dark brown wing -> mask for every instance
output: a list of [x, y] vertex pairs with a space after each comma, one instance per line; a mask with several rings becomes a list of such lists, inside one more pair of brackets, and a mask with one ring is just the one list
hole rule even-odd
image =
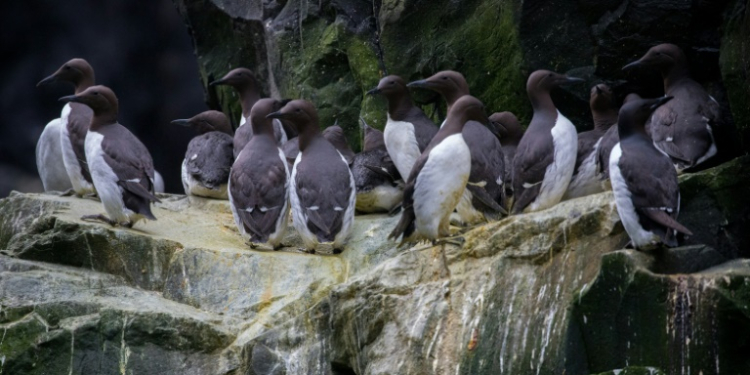
[[308, 220], [307, 227], [322, 242], [332, 242], [342, 227], [346, 212], [349, 206], [353, 187], [353, 182], [348, 164], [342, 158], [338, 151], [326, 140], [321, 136], [313, 139], [306, 150], [304, 157], [297, 166], [296, 187], [301, 207], [305, 212]]
[[233, 153], [235, 160], [244, 147], [250, 140], [253, 136], [253, 132], [251, 124], [248, 122], [236, 129], [233, 139]]
[[68, 117], [68, 136], [73, 148], [74, 153], [80, 165], [82, 175], [87, 182], [92, 182], [85, 154], [85, 140], [91, 121], [94, 112], [87, 106], [79, 103], [70, 103], [71, 110]]
[[[269, 235], [273, 233], [277, 222], [287, 202], [288, 178], [284, 163], [279, 156], [279, 152], [274, 141], [270, 139], [266, 140], [268, 144], [263, 143], [264, 139], [254, 138], [234, 164], [229, 177], [231, 182], [230, 191], [235, 210], [246, 231], [251, 234], [251, 240], [255, 242], [266, 242]], [[252, 147], [257, 145], [261, 147]]]
[[514, 198], [513, 213], [521, 213], [537, 196], [547, 168], [553, 161], [554, 156], [552, 152], [552, 137], [550, 131], [540, 131], [532, 133], [527, 131], [516, 150], [516, 154], [513, 163], [513, 184]]
[[120, 124], [113, 124], [100, 129], [104, 137], [101, 145], [104, 155], [104, 160], [112, 169], [118, 179], [118, 183], [123, 189], [123, 200], [126, 207], [151, 219], [155, 219], [150, 209], [150, 202], [160, 202], [152, 193], [154, 173], [153, 163], [150, 153], [143, 143], [128, 130]]
[[185, 156], [187, 172], [204, 186], [214, 188], [227, 183], [229, 175], [229, 171], [233, 162], [233, 138], [227, 134], [221, 132], [213, 131], [197, 136], [190, 141]]

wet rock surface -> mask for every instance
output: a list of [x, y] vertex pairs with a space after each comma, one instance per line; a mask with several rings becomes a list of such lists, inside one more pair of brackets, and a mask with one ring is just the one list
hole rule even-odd
[[[250, 249], [237, 234], [226, 202], [166, 195], [154, 211], [158, 221], [138, 224], [133, 231], [79, 221], [80, 215], [100, 212], [100, 204], [93, 200], [45, 195], [15, 193], [0, 202], [0, 314], [2, 374], [124, 373], [155, 374], [547, 374], [647, 374], [690, 372], [708, 374], [745, 373], [750, 371], [745, 337], [750, 334], [747, 306], [750, 264], [710, 245], [691, 245], [653, 253], [619, 250], [627, 240], [609, 192], [572, 200], [541, 212], [521, 215], [469, 229], [442, 246], [419, 244], [400, 250], [384, 239], [398, 218], [381, 215], [357, 216], [350, 245], [339, 255], [311, 255], [298, 250], [299, 238], [292, 231], [281, 251]], [[684, 190], [692, 179], [722, 181], [748, 162], [746, 157], [682, 180]], [[743, 198], [748, 191], [727, 189], [721, 184], [708, 184], [701, 192]], [[726, 215], [727, 226], [739, 225], [745, 216]], [[699, 196], [684, 195], [685, 211]], [[445, 273], [441, 252], [445, 250], [450, 274]], [[698, 233], [703, 228], [697, 222], [689, 227]]]

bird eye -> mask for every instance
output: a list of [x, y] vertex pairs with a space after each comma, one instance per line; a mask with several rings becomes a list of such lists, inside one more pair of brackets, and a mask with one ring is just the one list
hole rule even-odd
[[447, 80], [449, 78], [447, 76], [443, 76], [442, 78], [443, 80]]
[[300, 109], [296, 109], [295, 112], [299, 113], [302, 111]]
[[548, 77], [552, 77], [553, 75], [554, 74], [550, 73], [549, 72]]
[[99, 93], [100, 92], [95, 91], [94, 90], [93, 95], [97, 95], [98, 97]]
[[395, 85], [395, 81], [390, 81], [389, 84], [393, 85], [394, 83]]
[[72, 69], [68, 66], [65, 66], [64, 68], [65, 70], [69, 70]]

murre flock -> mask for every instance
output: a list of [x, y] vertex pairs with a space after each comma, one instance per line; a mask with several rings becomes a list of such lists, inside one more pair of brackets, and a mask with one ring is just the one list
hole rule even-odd
[[[451, 235], [450, 220], [455, 210], [462, 223], [472, 225], [504, 216], [545, 210], [564, 200], [601, 192], [610, 182], [618, 212], [634, 247], [641, 249], [677, 245], [677, 233], [692, 234], [676, 220], [679, 209], [679, 188], [675, 175], [700, 165], [717, 153], [713, 134], [721, 119], [718, 103], [688, 75], [687, 59], [676, 45], [664, 44], [651, 48], [642, 58], [622, 68], [655, 67], [661, 71], [666, 96], [656, 99], [643, 99], [630, 93], [619, 112], [612, 88], [602, 83], [591, 88], [589, 101], [595, 128], [578, 134], [574, 125], [558, 109], [549, 94], [555, 87], [584, 80], [541, 69], [529, 74], [526, 90], [534, 113], [526, 131], [511, 112], [498, 112], [487, 118], [482, 101], [470, 95], [469, 79], [458, 71], [446, 70], [409, 84], [396, 74], [383, 77], [367, 94], [384, 96], [388, 104], [383, 133], [361, 121], [364, 135], [362, 151], [355, 154], [346, 137], [352, 130], [350, 122], [321, 128], [315, 105], [307, 100], [261, 99], [261, 86], [251, 70], [237, 67], [209, 85], [230, 85], [237, 91], [242, 109], [240, 127], [234, 132], [226, 115], [213, 109], [173, 123], [193, 128], [198, 134], [189, 143], [182, 162], [182, 181], [186, 195], [228, 199], [239, 234], [250, 242], [251, 249], [263, 244], [279, 250], [290, 219], [308, 252], [341, 252], [346, 245], [357, 213], [403, 213], [388, 237], [407, 244], [419, 240], [437, 241]], [[94, 85], [94, 71], [84, 59], [72, 59], [39, 83], [69, 82], [75, 85], [75, 95], [66, 96], [62, 116], [46, 125], [36, 149], [37, 165], [46, 191], [72, 190], [79, 196], [98, 193], [106, 215], [88, 215], [81, 218], [130, 227], [143, 218], [155, 220], [151, 204], [160, 200], [154, 193], [164, 186], [147, 149], [131, 132], [117, 122], [119, 103], [112, 89]], [[440, 128], [411, 99], [409, 88], [425, 88], [443, 95], [449, 113]], [[333, 116], [352, 122], [347, 113]], [[185, 202], [196, 205], [201, 200], [192, 198]]]
[[[245, 145], [253, 137], [252, 127], [243, 127], [249, 120], [250, 112], [255, 103], [261, 98], [261, 94], [259, 84], [254, 75], [249, 69], [240, 67], [232, 70], [223, 77], [210, 83], [209, 86], [225, 85], [233, 87], [238, 93], [242, 110], [242, 114], [239, 125], [234, 134], [234, 157], [236, 158]], [[288, 139], [282, 123], [278, 121], [274, 121], [274, 135], [278, 145], [283, 145]]]
[[[84, 144], [92, 117], [92, 110], [86, 105], [75, 102], [71, 102], [64, 105], [60, 119], [61, 123], [60, 142], [61, 155], [56, 155], [52, 152], [45, 152], [50, 157], [58, 156], [61, 158], [47, 163], [46, 158], [43, 166], [38, 166], [41, 174], [48, 175], [47, 169], [54, 170], [60, 167], [58, 162], [62, 161], [70, 183], [75, 194], [81, 196], [94, 193], [95, 189], [86, 160]], [[66, 82], [74, 85], [76, 96], [95, 84], [94, 70], [85, 59], [75, 58], [64, 64], [55, 72], [38, 83], [38, 86], [54, 82]], [[38, 148], [46, 149], [51, 146], [38, 146]], [[53, 141], [45, 139], [45, 144]]]
[[224, 113], [218, 111], [211, 110], [200, 113], [189, 119], [182, 119], [174, 120], [170, 123], [192, 128], [199, 134], [189, 142], [181, 168], [181, 174], [182, 184], [186, 195], [192, 195], [212, 198], [227, 199], [227, 185], [230, 171], [233, 161], [233, 132], [228, 119]]
[[590, 103], [594, 124], [594, 129], [579, 133], [577, 154], [573, 176], [562, 200], [566, 200], [593, 194], [603, 191], [598, 172], [597, 162], [599, 154], [599, 150], [604, 134], [617, 123], [618, 113], [611, 90], [606, 84], [599, 84], [591, 88]]
[[59, 100], [71, 103], [79, 103], [92, 109], [93, 113], [85, 140], [85, 155], [96, 191], [108, 216], [100, 215], [86, 215], [82, 219], [103, 221], [113, 226], [118, 224], [125, 227], [131, 227], [139, 220], [144, 218], [156, 220], [151, 211], [150, 202], [160, 202], [154, 195], [154, 171], [152, 158], [146, 147], [127, 129], [117, 122], [119, 108], [117, 98], [112, 90], [104, 86], [92, 86], [82, 92], [75, 95], [63, 97]]
[[677, 174], [668, 156], [662, 151], [657, 149], [646, 132], [645, 123], [653, 111], [671, 101], [672, 97], [668, 96], [663, 98], [634, 100], [623, 105], [619, 113], [618, 128], [620, 142], [613, 149], [610, 156], [609, 167], [612, 186], [618, 213], [634, 247], [640, 249], [648, 250], [662, 243], [668, 246], [677, 246], [676, 232], [692, 235], [690, 231], [675, 220], [679, 212], [680, 200]]
[[289, 206], [289, 171], [284, 154], [278, 146], [274, 135], [273, 119], [266, 117], [281, 108], [281, 103], [273, 99], [261, 99], [253, 105], [250, 114], [250, 123], [253, 128], [253, 136], [243, 148], [232, 166], [229, 182], [229, 200], [235, 222], [241, 234], [249, 239], [253, 245], [260, 243], [267, 243], [274, 249], [280, 248], [287, 225]]
[[652, 48], [640, 59], [624, 66], [623, 70], [644, 66], [657, 68], [663, 76], [665, 95], [675, 98], [657, 109], [652, 115], [647, 129], [657, 148], [668, 154], [679, 173], [688, 168], [697, 166], [717, 154], [717, 149], [713, 134], [713, 128], [719, 125], [721, 119], [719, 103], [710, 96], [702, 86], [690, 78], [687, 61], [682, 50], [674, 44], [660, 44]]
[[[494, 220], [507, 213], [504, 208], [505, 204], [505, 191], [503, 186], [505, 179], [505, 161], [500, 141], [487, 127], [476, 121], [469, 120], [464, 126], [462, 132], [464, 140], [468, 146], [471, 154], [471, 171], [468, 184], [456, 209], [461, 221], [467, 224], [475, 224], [485, 221]], [[441, 71], [426, 79], [409, 83], [407, 87], [419, 87], [429, 89], [440, 93], [446, 101], [449, 110], [459, 98], [465, 95], [469, 95], [469, 87], [463, 75], [455, 71]]]
[[287, 120], [295, 127], [299, 134], [299, 153], [296, 158], [291, 174], [290, 197], [293, 225], [300, 235], [308, 251], [315, 252], [321, 243], [332, 245], [334, 253], [341, 252], [349, 236], [354, 219], [355, 200], [356, 194], [354, 180], [348, 163], [339, 151], [327, 140], [321, 134], [317, 112], [313, 104], [304, 100], [293, 100], [285, 105], [281, 110], [271, 113], [267, 117]]
[[513, 213], [529, 212], [541, 210], [551, 207], [559, 202], [566, 191], [574, 170], [577, 151], [577, 135], [575, 126], [557, 110], [550, 96], [550, 91], [561, 84], [583, 81], [579, 79], [544, 70], [538, 70], [531, 74], [527, 82], [527, 92], [534, 111], [532, 119], [517, 148], [513, 166], [513, 186], [514, 194]]

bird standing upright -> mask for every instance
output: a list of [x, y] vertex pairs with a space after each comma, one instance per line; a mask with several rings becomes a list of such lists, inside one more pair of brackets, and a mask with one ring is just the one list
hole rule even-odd
[[623, 70], [641, 66], [649, 66], [659, 69], [663, 77], [665, 95], [675, 98], [657, 109], [652, 115], [647, 130], [657, 148], [668, 154], [679, 173], [688, 168], [695, 167], [717, 154], [717, 149], [713, 134], [714, 128], [720, 124], [721, 118], [719, 104], [702, 86], [690, 78], [688, 64], [684, 54], [680, 48], [672, 44], [662, 44], [651, 48], [642, 58], [623, 67]]
[[[471, 152], [471, 171], [468, 184], [456, 209], [462, 222], [469, 224], [474, 224], [499, 218], [503, 214], [507, 214], [504, 208], [505, 204], [505, 191], [503, 185], [505, 181], [505, 161], [501, 144], [498, 138], [487, 127], [476, 121], [469, 120], [463, 127], [462, 135]], [[442, 95], [447, 103], [448, 111], [459, 98], [465, 95], [469, 95], [469, 87], [463, 75], [455, 71], [441, 71], [426, 79], [409, 83], [407, 87], [421, 87], [436, 91]]]
[[386, 97], [388, 104], [387, 120], [384, 131], [384, 139], [387, 150], [402, 177], [409, 175], [414, 164], [438, 131], [438, 127], [425, 115], [423, 111], [414, 105], [410, 97], [408, 89], [403, 79], [397, 76], [391, 75], [381, 79], [377, 87], [367, 92], [371, 95], [380, 94]]
[[676, 221], [679, 210], [680, 200], [677, 174], [668, 155], [657, 149], [646, 132], [645, 123], [652, 112], [672, 99], [670, 96], [657, 99], [641, 99], [624, 104], [619, 112], [618, 129], [620, 142], [612, 149], [609, 163], [610, 177], [618, 213], [634, 247], [639, 249], [648, 250], [662, 243], [672, 247], [677, 245], [676, 232], [691, 235], [690, 231]]
[[146, 147], [126, 128], [117, 122], [119, 108], [117, 98], [112, 90], [104, 86], [93, 86], [78, 94], [61, 98], [61, 101], [85, 104], [94, 112], [85, 140], [86, 157], [93, 182], [102, 204], [109, 217], [102, 215], [88, 215], [81, 218], [104, 221], [113, 226], [118, 224], [130, 228], [139, 220], [145, 218], [156, 220], [151, 211], [150, 202], [160, 202], [153, 194], [154, 186], [154, 171], [152, 158]]
[[290, 195], [293, 223], [308, 250], [315, 251], [321, 243], [332, 244], [334, 252], [342, 251], [350, 233], [354, 218], [356, 191], [352, 174], [347, 161], [337, 149], [321, 135], [316, 108], [310, 102], [303, 100], [293, 100], [285, 105], [281, 110], [271, 113], [267, 117], [287, 120], [299, 131], [299, 153], [296, 158], [291, 175]]
[[273, 120], [265, 117], [279, 109], [281, 103], [273, 99], [259, 99], [251, 109], [250, 120], [254, 135], [241, 151], [237, 159], [232, 166], [229, 182], [229, 200], [235, 222], [242, 235], [249, 238], [252, 243], [267, 243], [275, 249], [280, 246], [287, 226], [289, 207], [289, 172], [284, 154], [278, 146], [274, 135]]
[[[44, 153], [51, 157], [57, 157], [61, 159], [45, 162], [45, 165], [54, 165], [62, 161], [75, 195], [82, 196], [94, 193], [95, 191], [85, 153], [85, 140], [93, 114], [90, 108], [83, 104], [72, 102], [65, 105], [62, 110], [59, 146], [61, 150], [61, 156], [54, 153]], [[95, 84], [94, 72], [87, 60], [75, 58], [62, 65], [56, 72], [39, 82], [38, 86], [54, 82], [67, 82], [75, 85], [75, 94], [80, 94], [85, 90]]]
[[534, 111], [532, 119], [517, 148], [513, 166], [513, 184], [514, 196], [513, 213], [530, 212], [546, 209], [559, 203], [567, 189], [573, 173], [577, 151], [577, 134], [575, 126], [557, 110], [550, 96], [550, 91], [562, 84], [583, 81], [579, 79], [544, 70], [538, 70], [531, 74], [527, 82], [527, 92]]
[[441, 237], [449, 236], [450, 215], [456, 207], [465, 189], [471, 170], [471, 154], [462, 134], [463, 127], [469, 120], [487, 124], [488, 120], [484, 112], [484, 106], [479, 100], [469, 95], [464, 95], [451, 108], [444, 124], [418, 159], [407, 180], [402, 206], [403, 210], [401, 218], [388, 238], [396, 239], [402, 236], [402, 243], [418, 240], [435, 240]]

